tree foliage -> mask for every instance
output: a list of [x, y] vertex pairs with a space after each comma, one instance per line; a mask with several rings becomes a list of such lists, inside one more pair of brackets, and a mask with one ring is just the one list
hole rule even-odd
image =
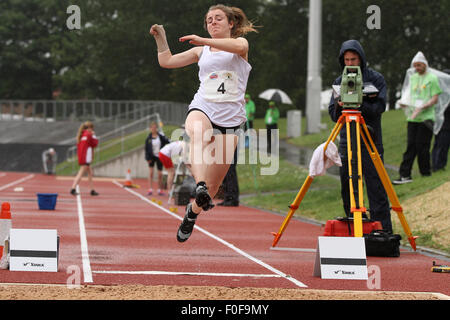
[[[219, 1], [195, 0], [179, 0], [175, 2], [156, 0], [77, 0], [81, 13], [81, 29], [69, 30], [65, 24], [69, 14], [65, 11], [72, 2], [65, 0], [1, 0], [0, 5], [0, 97], [11, 99], [51, 99], [53, 91], [60, 89], [62, 93], [59, 98], [68, 99], [101, 99], [166, 100], [190, 102], [198, 87], [197, 66], [193, 65], [179, 69], [169, 70], [160, 68], [157, 62], [156, 46], [148, 31], [153, 23], [164, 24], [172, 53], [188, 49], [190, 45], [178, 42], [178, 38], [187, 34], [209, 35], [203, 28], [203, 18], [209, 6]], [[416, 0], [340, 1], [322, 0], [322, 88], [327, 89], [341, 71], [337, 57], [342, 42], [349, 39], [358, 39], [363, 46], [370, 66], [384, 75], [388, 85], [389, 103], [394, 104], [396, 93], [415, 53], [420, 50], [424, 53], [432, 67], [439, 69], [449, 68], [449, 21], [445, 12], [450, 12], [450, 2], [446, 0], [435, 0], [432, 5], [428, 2]], [[241, 7], [260, 32], [247, 35], [250, 44], [249, 61], [253, 67], [247, 88], [257, 104], [257, 115], [261, 116], [265, 109], [265, 101], [256, 98], [259, 93], [268, 88], [280, 88], [287, 92], [295, 103], [293, 107], [305, 110], [306, 90], [309, 0], [241, 0], [224, 3]], [[370, 15], [366, 12], [368, 5], [379, 5], [381, 12], [381, 29], [368, 29], [366, 23]], [[282, 106], [282, 111], [290, 106]]]

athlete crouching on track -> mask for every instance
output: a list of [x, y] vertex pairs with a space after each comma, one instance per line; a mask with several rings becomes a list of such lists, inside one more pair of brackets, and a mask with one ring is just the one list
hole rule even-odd
[[[182, 243], [190, 237], [198, 215], [202, 210], [207, 211], [215, 206], [212, 201], [229, 168], [239, 139], [233, 132], [246, 122], [245, 103], [244, 96], [251, 67], [248, 61], [249, 43], [243, 36], [248, 33], [257, 31], [241, 9], [222, 5], [215, 5], [209, 8], [204, 20], [204, 27], [212, 38], [205, 38], [194, 35], [182, 36], [179, 41], [183, 42], [187, 41], [196, 46], [181, 53], [172, 55], [168, 45], [163, 25], [153, 25], [150, 30], [150, 34], [154, 36], [158, 51], [158, 60], [161, 67], [168, 68], [179, 68], [195, 63], [199, 65], [200, 86], [190, 105], [185, 123], [185, 130], [190, 139], [190, 153], [191, 171], [197, 183], [195, 201], [187, 205], [185, 216], [177, 232], [177, 240]], [[214, 159], [205, 161], [208, 151]]]

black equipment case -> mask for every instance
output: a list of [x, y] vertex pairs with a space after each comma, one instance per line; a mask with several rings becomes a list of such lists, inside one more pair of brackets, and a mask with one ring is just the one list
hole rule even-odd
[[387, 232], [383, 230], [373, 230], [368, 234], [364, 234], [366, 253], [367, 256], [390, 257], [400, 257], [400, 250], [399, 248], [400, 244], [401, 236], [397, 234], [392, 234]]

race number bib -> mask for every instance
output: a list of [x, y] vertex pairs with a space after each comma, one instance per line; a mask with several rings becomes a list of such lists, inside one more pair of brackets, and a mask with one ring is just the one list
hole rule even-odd
[[232, 71], [218, 71], [210, 73], [203, 81], [204, 89], [203, 93], [205, 99], [214, 102], [227, 102], [238, 101], [239, 97], [238, 84], [239, 80], [237, 74]]

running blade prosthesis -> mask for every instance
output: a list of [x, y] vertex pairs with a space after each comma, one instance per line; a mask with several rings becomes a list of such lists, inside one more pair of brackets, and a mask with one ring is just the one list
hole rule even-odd
[[433, 265], [431, 269], [432, 272], [449, 273], [450, 273], [450, 266], [446, 265], [437, 265], [435, 261], [433, 261]]

